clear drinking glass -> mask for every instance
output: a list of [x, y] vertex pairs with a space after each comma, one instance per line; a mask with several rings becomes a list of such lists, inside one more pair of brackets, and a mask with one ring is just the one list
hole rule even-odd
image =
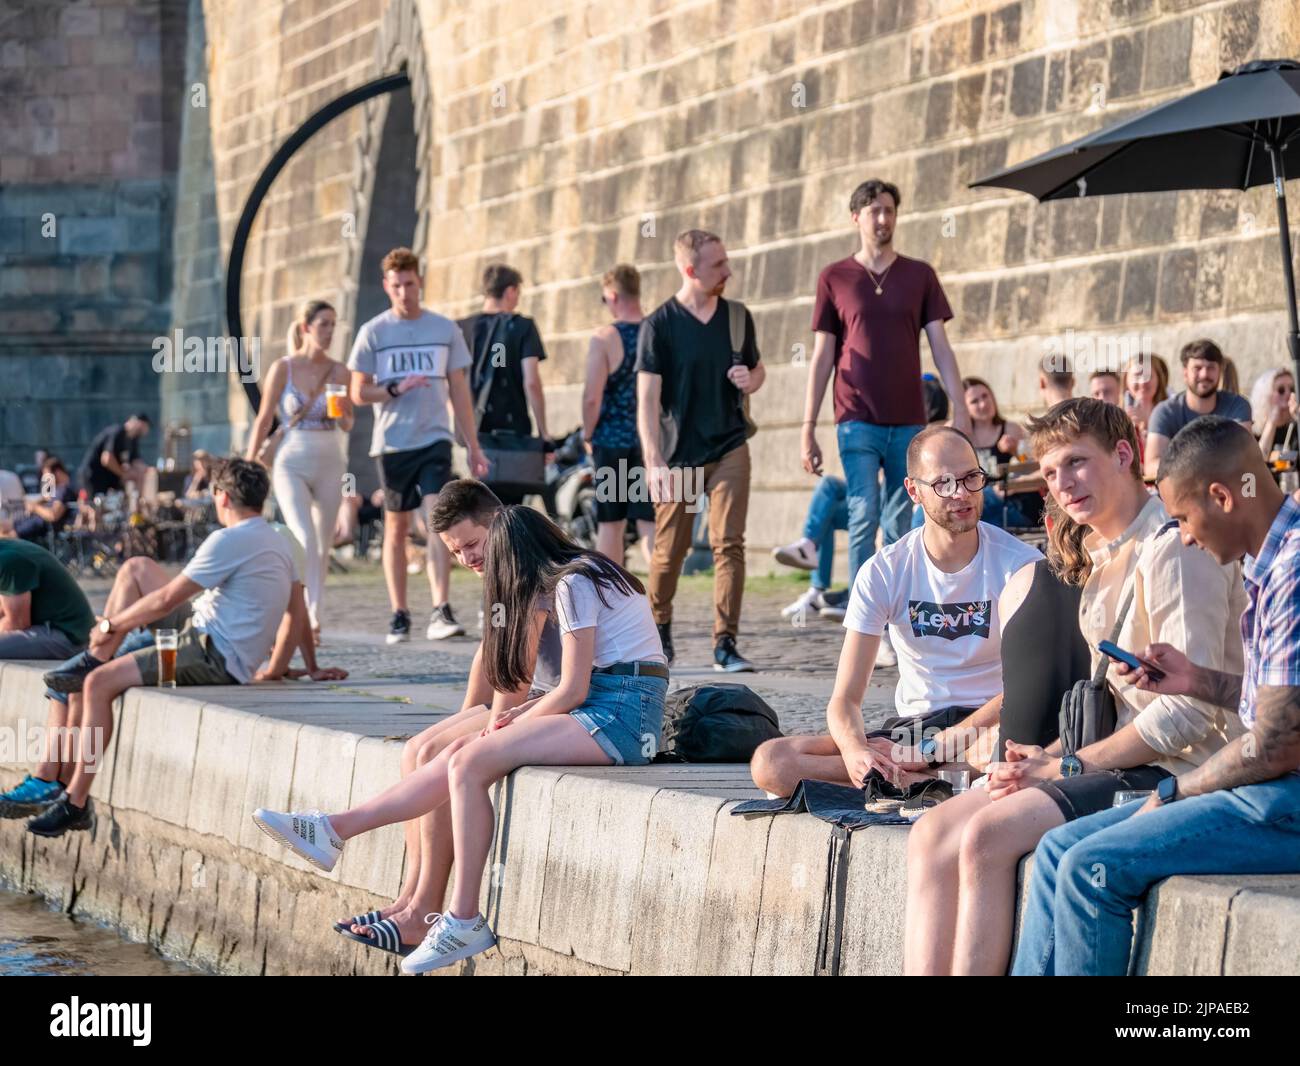
[[158, 687], [165, 687], [172, 688], [176, 687], [176, 662], [178, 643], [178, 631], [174, 629], [160, 629], [155, 632], [155, 645], [158, 651], [159, 659], [159, 674]]
[[342, 401], [347, 393], [347, 386], [331, 384], [326, 386], [327, 416], [332, 419], [338, 419], [343, 417], [343, 406]]
[[938, 775], [939, 779], [951, 785], [954, 795], [966, 792], [970, 787], [971, 775], [969, 770], [939, 770]]
[[1114, 807], [1120, 807], [1137, 800], [1141, 800], [1152, 794], [1153, 790], [1122, 790], [1115, 793], [1112, 805]]

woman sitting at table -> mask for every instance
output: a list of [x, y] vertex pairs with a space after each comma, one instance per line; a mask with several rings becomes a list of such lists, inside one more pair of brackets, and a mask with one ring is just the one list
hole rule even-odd
[[[1031, 455], [1025, 429], [1017, 423], [1001, 416], [994, 393], [986, 381], [977, 377], [967, 377], [962, 380], [965, 404], [972, 424], [972, 441], [982, 468], [993, 478], [997, 478], [999, 466], [1015, 462], [1018, 455]], [[1041, 495], [1037, 491], [1006, 494], [1004, 482], [986, 485], [984, 492], [984, 519], [1006, 527], [1036, 526], [1041, 524], [1043, 507]]]
[[1280, 366], [1268, 369], [1256, 378], [1250, 396], [1251, 409], [1254, 416], [1255, 434], [1265, 459], [1272, 460], [1275, 452], [1289, 452], [1297, 449], [1295, 379], [1290, 369]]

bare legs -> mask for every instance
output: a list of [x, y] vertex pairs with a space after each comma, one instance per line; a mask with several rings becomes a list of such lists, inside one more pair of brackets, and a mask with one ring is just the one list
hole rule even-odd
[[1019, 862], [1048, 830], [1065, 822], [1055, 802], [1042, 790], [1030, 787], [992, 802], [981, 788], [951, 799], [923, 816], [911, 831], [908, 844], [908, 883], [904, 961], [906, 974], [1005, 974], [1013, 936], [1015, 886]]
[[[622, 566], [625, 557], [624, 546], [626, 519], [609, 522], [599, 522], [597, 530], [596, 550]], [[644, 559], [646, 567], [649, 568], [652, 556], [655, 527], [654, 521], [637, 520], [638, 544]]]
[[801, 779], [810, 779], [849, 785], [851, 781], [842, 757], [833, 738], [827, 735], [786, 737], [767, 741], [758, 747], [751, 761], [751, 773], [756, 785], [771, 794], [783, 797], [791, 795]]

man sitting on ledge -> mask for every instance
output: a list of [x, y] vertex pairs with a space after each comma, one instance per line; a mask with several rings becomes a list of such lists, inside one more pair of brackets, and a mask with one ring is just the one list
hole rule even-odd
[[1192, 770], [1163, 779], [1149, 798], [1095, 813], [1050, 830], [1039, 842], [1027, 891], [1021, 937], [1013, 968], [1016, 975], [1123, 975], [1128, 972], [1133, 934], [1132, 914], [1155, 883], [1173, 875], [1300, 873], [1300, 502], [1278, 489], [1250, 431], [1232, 420], [1212, 416], [1194, 420], [1172, 438], [1160, 461], [1158, 486], [1168, 514], [1178, 522], [1184, 543], [1199, 545], [1222, 566], [1243, 558], [1248, 605], [1241, 619], [1245, 677], [1199, 666], [1168, 643], [1152, 643], [1136, 653], [1164, 674], [1155, 682], [1146, 667], [1116, 669], [1140, 689], [1168, 696], [1186, 696], [1237, 711], [1245, 730]]
[[[897, 744], [920, 745], [921, 762], [938, 765], [938, 751], [957, 758], [965, 751], [958, 734], [972, 737], [982, 724], [996, 724], [996, 697], [1002, 688], [997, 601], [1012, 574], [1040, 557], [1038, 552], [1002, 530], [980, 521], [985, 476], [970, 440], [957, 429], [937, 425], [915, 435], [907, 451], [907, 491], [924, 510], [925, 524], [874, 555], [858, 572], [844, 624], [847, 632], [827, 713], [829, 735], [776, 738], [758, 747], [750, 766], [755, 783], [773, 795], [789, 796], [802, 778], [861, 786], [873, 767], [900, 785], [896, 764]], [[900, 675], [894, 698], [898, 715], [872, 736], [865, 736], [861, 708], [885, 625], [891, 625]], [[971, 713], [990, 707], [990, 722], [982, 723]]]
[[137, 568], [131, 587], [92, 630], [89, 649], [81, 662], [46, 675], [46, 684], [61, 691], [83, 690], [82, 737], [73, 772], [63, 795], [27, 826], [40, 836], [58, 836], [71, 829], [87, 829], [94, 819], [89, 793], [98, 762], [113, 733], [113, 700], [132, 687], [159, 683], [159, 654], [149, 645], [114, 660], [114, 655], [131, 632], [141, 627], [178, 629], [175, 676], [177, 686], [248, 684], [273, 647], [280, 621], [290, 603], [291, 586], [299, 577], [287, 539], [270, 527], [261, 514], [270, 486], [265, 468], [241, 459], [230, 459], [213, 476], [212, 487], [220, 529], [207, 538], [182, 573], [169, 581], [161, 567]]

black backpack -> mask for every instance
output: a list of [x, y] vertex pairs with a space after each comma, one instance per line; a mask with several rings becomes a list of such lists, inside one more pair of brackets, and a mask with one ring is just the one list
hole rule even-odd
[[662, 735], [662, 750], [656, 760], [665, 762], [748, 763], [760, 743], [782, 736], [776, 712], [748, 687], [736, 684], [707, 684], [680, 688], [666, 696]]

